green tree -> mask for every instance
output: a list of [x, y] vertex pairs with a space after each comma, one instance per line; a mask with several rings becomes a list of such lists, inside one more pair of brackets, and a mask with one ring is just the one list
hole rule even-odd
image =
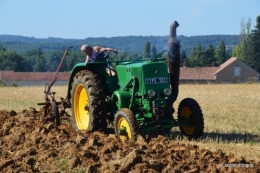
[[[45, 69], [46, 71], [50, 71], [52, 72], [56, 71], [61, 61], [63, 56], [63, 52], [59, 51], [58, 51], [54, 53], [50, 55], [49, 55], [48, 59], [46, 58], [47, 61], [46, 63], [46, 67]], [[69, 71], [68, 66], [66, 60], [67, 59], [70, 57], [66, 56], [59, 70], [61, 72], [65, 71]], [[46, 57], [46, 54], [45, 56]]]
[[232, 50], [232, 56], [235, 57], [236, 57], [240, 59], [242, 52], [242, 50], [240, 44], [236, 45]]
[[20, 55], [23, 57], [24, 61], [24, 68], [26, 72], [32, 72], [33, 70], [34, 64], [35, 66], [36, 56], [36, 49], [31, 50], [20, 53]]
[[249, 57], [250, 59], [249, 50], [250, 49], [249, 47], [251, 44], [250, 27], [251, 29], [251, 19], [249, 18], [247, 23], [245, 24], [243, 20], [241, 20], [240, 29], [240, 40], [239, 44], [234, 47], [232, 51], [232, 56], [236, 57], [240, 59], [246, 63], [248, 63]]
[[156, 47], [157, 46], [153, 45], [152, 50], [152, 56], [155, 56], [157, 53]]
[[24, 61], [22, 57], [13, 50], [9, 50], [5, 49], [1, 44], [0, 46], [0, 70], [11, 71], [24, 71]]
[[127, 61], [131, 61], [133, 59], [132, 55], [128, 54], [126, 58]]
[[225, 44], [223, 40], [221, 40], [218, 48], [216, 51], [216, 64], [219, 65], [220, 65], [225, 62], [227, 58], [226, 57], [226, 48]]
[[242, 22], [241, 27], [244, 27], [244, 29], [240, 29], [243, 31], [241, 31], [240, 40], [240, 50], [241, 48], [239, 59], [243, 60], [245, 63], [249, 63], [250, 59], [249, 50], [252, 43], [251, 44], [251, 40], [252, 42], [250, 32], [251, 24], [251, 20], [250, 17], [247, 23], [248, 24], [243, 24]]
[[66, 61], [67, 65], [67, 71], [71, 71], [75, 65], [76, 64], [75, 59], [76, 59], [75, 55], [71, 57]]
[[117, 55], [115, 59], [115, 61], [120, 61], [124, 60], [127, 56], [127, 53], [124, 51], [120, 51]]
[[205, 52], [205, 56], [206, 60], [205, 65], [208, 66], [215, 66], [216, 61], [215, 56], [215, 49], [213, 45], [211, 44], [209, 44], [208, 47]]
[[190, 57], [188, 60], [188, 64], [193, 67], [201, 67], [205, 66], [205, 52], [200, 44], [196, 44], [198, 45], [192, 49]]
[[145, 44], [144, 51], [144, 58], [150, 58], [151, 57], [151, 53], [149, 52], [151, 52], [150, 48], [151, 50], [150, 46], [150, 42], [148, 40]]
[[242, 20], [241, 24], [240, 41], [238, 45], [236, 45], [232, 52], [232, 56], [233, 56], [237, 57], [243, 61], [248, 65], [259, 72], [260, 70], [260, 58], [259, 54], [260, 50], [259, 51], [260, 42], [259, 44], [260, 36], [260, 16], [258, 16], [256, 22], [257, 20], [257, 25], [255, 26], [255, 30], [250, 30], [251, 26], [251, 19], [249, 18], [247, 23], [245, 24]]
[[44, 58], [44, 55], [42, 49], [38, 48], [37, 50], [36, 48], [36, 54], [35, 65], [33, 67], [33, 71], [36, 72], [44, 72], [46, 68], [45, 69], [46, 62]]
[[189, 66], [193, 67], [197, 66], [198, 62], [197, 64], [197, 58], [196, 49], [197, 48], [193, 47], [190, 54], [189, 59], [188, 57], [188, 62]]
[[180, 61], [181, 65], [186, 66], [187, 66], [187, 56], [185, 51], [183, 50], [182, 49], [180, 53], [180, 57], [181, 63]]
[[0, 49], [1, 53], [2, 51], [6, 51], [6, 50], [0, 43]]
[[256, 20], [256, 25], [254, 30], [252, 30], [250, 40], [251, 38], [251, 43], [249, 44], [248, 53], [250, 56], [249, 64], [251, 67], [259, 72], [260, 72], [260, 15], [259, 15]]
[[[49, 57], [45, 56], [46, 58], [46, 65], [44, 70], [47, 71], [51, 72], [55, 72], [57, 69], [60, 62], [60, 56], [63, 56], [59, 53], [58, 55], [57, 52], [54, 53], [54, 54], [47, 56]], [[64, 61], [63, 63], [65, 63]]]

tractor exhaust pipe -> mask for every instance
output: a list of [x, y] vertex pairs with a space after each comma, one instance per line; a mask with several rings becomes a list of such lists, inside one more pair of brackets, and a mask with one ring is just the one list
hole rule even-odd
[[180, 67], [180, 43], [178, 39], [177, 38], [176, 29], [179, 25], [180, 24], [176, 21], [174, 21], [170, 26], [170, 36], [167, 43], [168, 49], [168, 53], [169, 69], [169, 73], [170, 81], [172, 92], [171, 96], [167, 99], [166, 109], [166, 113], [171, 113], [173, 109], [172, 106], [178, 96], [179, 77]]
[[179, 25], [177, 21], [174, 21], [170, 26], [170, 38], [176, 38], [176, 29]]
[[180, 50], [180, 45], [179, 40], [175, 37], [177, 36], [176, 31], [176, 29], [179, 25], [177, 21], [174, 21], [170, 26], [170, 36], [167, 43], [168, 48], [169, 52], [169, 61], [171, 62], [175, 62], [178, 57], [176, 56], [179, 56]]
[[169, 37], [167, 45], [168, 45], [169, 53], [169, 54], [173, 56], [170, 57], [174, 58], [174, 54], [176, 53], [174, 53], [176, 50], [175, 51], [176, 47], [174, 50], [174, 45], [177, 44], [179, 44], [179, 42], [177, 38], [176, 39], [177, 34], [176, 33], [176, 29], [179, 25], [180, 24], [176, 21], [174, 21], [170, 26], [170, 37]]

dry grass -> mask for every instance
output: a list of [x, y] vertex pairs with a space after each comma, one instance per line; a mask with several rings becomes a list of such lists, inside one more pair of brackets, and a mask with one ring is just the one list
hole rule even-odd
[[[0, 101], [1, 99], [0, 105], [0, 109], [2, 109], [20, 111], [26, 108], [33, 107], [37, 109], [41, 107], [36, 104], [40, 102], [45, 102], [45, 96], [44, 92], [45, 86], [22, 86], [20, 87], [0, 87]], [[56, 100], [60, 101], [59, 97], [66, 97], [67, 93], [67, 87], [65, 86], [52, 86], [52, 91], [56, 92]]]
[[[260, 88], [260, 84], [233, 84], [227, 85], [223, 84], [217, 85], [210, 84], [206, 85], [180, 85], [180, 90], [178, 99], [174, 104], [175, 109], [177, 110], [179, 102], [186, 97], [194, 98], [200, 105], [204, 115], [205, 128], [203, 137], [197, 141], [189, 141], [181, 136], [178, 128], [174, 128], [172, 133], [174, 141], [186, 143], [191, 143], [199, 146], [202, 148], [210, 149], [213, 151], [220, 149], [227, 153], [234, 153], [238, 157], [243, 156], [249, 159], [260, 161], [260, 93], [259, 95]], [[30, 107], [34, 107], [38, 110], [41, 106], [37, 106], [37, 102], [44, 102], [44, 86], [31, 86], [27, 87], [0, 87], [0, 109], [20, 111]], [[52, 89], [57, 92], [57, 101], [61, 95], [61, 97], [66, 97], [67, 91], [67, 86], [53, 86]]]
[[227, 85], [223, 84], [219, 85], [212, 85], [180, 85], [180, 90], [178, 98], [174, 105], [175, 109], [177, 110], [179, 102], [184, 98], [189, 97], [196, 99], [200, 105], [204, 115], [204, 124], [205, 122], [204, 136], [196, 142], [195, 141], [191, 142], [181, 137], [178, 128], [173, 129], [174, 138], [185, 143], [192, 143], [204, 148], [210, 149], [214, 151], [221, 149], [227, 153], [235, 153], [236, 157], [244, 156], [248, 159], [252, 159], [260, 161], [260, 109], [260, 84], [237, 84]]

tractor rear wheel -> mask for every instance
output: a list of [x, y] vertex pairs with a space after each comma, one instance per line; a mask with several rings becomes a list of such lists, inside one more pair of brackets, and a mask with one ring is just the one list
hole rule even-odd
[[127, 139], [128, 140], [135, 140], [137, 136], [138, 132], [138, 126], [133, 113], [132, 111], [126, 108], [123, 108], [118, 111], [117, 112], [115, 116], [114, 124], [115, 132], [116, 136], [123, 140]]
[[71, 94], [72, 119], [74, 126], [76, 130], [81, 130], [92, 131], [106, 128], [107, 124], [106, 122], [105, 111], [106, 104], [105, 102], [104, 89], [101, 82], [100, 78], [95, 74], [88, 70], [84, 70], [77, 73], [74, 77], [72, 85]]
[[203, 135], [204, 127], [204, 122], [203, 115], [201, 109], [199, 105], [194, 99], [190, 98], [184, 98], [179, 105], [178, 112], [178, 121], [181, 123], [191, 122], [189, 123], [191, 124], [187, 125], [180, 126], [180, 130], [182, 134], [183, 135], [188, 136], [190, 140], [193, 139], [197, 139]]

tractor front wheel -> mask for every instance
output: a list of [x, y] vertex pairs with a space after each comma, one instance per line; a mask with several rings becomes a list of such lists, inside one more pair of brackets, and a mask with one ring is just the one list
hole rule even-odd
[[132, 111], [126, 108], [123, 108], [116, 112], [114, 124], [115, 132], [116, 136], [123, 140], [127, 139], [128, 140], [135, 140], [137, 136], [138, 132], [138, 126], [135, 119], [134, 115]]
[[189, 139], [195, 139], [195, 140], [202, 136], [204, 129], [204, 122], [203, 115], [201, 109], [199, 105], [194, 99], [190, 98], [184, 98], [179, 105], [178, 112], [178, 121], [181, 123], [185, 123], [185, 125], [180, 126], [180, 130], [182, 134], [189, 137]]

